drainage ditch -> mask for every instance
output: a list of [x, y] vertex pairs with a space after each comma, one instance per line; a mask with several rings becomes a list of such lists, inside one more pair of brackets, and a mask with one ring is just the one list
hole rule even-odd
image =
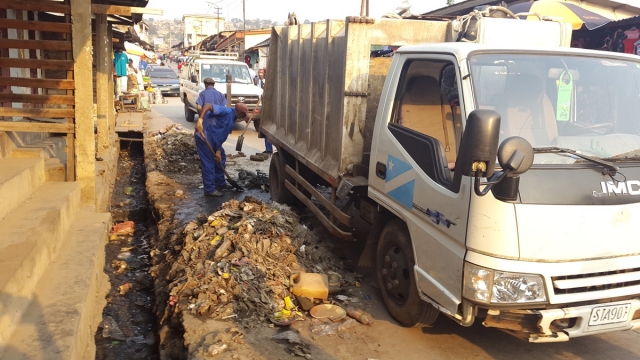
[[[157, 321], [154, 311], [155, 303], [153, 280], [149, 274], [151, 264], [150, 251], [150, 244], [155, 233], [155, 224], [150, 211], [145, 184], [146, 177], [142, 141], [122, 141], [117, 171], [117, 178], [111, 200], [111, 211], [114, 225], [121, 224], [121, 235], [111, 235], [110, 240], [106, 247], [105, 273], [109, 275], [111, 288], [107, 297], [107, 304], [103, 311], [103, 321], [95, 334], [96, 352], [96, 360], [126, 359], [139, 359], [152, 360], [159, 359]], [[128, 221], [133, 222], [133, 233], [129, 235], [130, 229]]]

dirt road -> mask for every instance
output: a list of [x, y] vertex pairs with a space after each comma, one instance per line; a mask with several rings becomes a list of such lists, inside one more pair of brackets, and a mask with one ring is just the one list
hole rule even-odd
[[[432, 326], [427, 328], [406, 329], [399, 326], [388, 316], [373, 280], [366, 278], [361, 287], [349, 289], [347, 295], [358, 299], [358, 304], [372, 314], [376, 321], [373, 326], [359, 326], [343, 338], [335, 336], [312, 336], [308, 330], [309, 325], [299, 321], [294, 327], [299, 330], [303, 341], [311, 345], [312, 359], [498, 359], [640, 359], [640, 332], [630, 331], [574, 339], [566, 343], [533, 345], [522, 341], [500, 331], [486, 328], [478, 320], [471, 328], [464, 328], [443, 316]], [[285, 343], [272, 340], [271, 336], [277, 332], [277, 328], [262, 327], [250, 332], [244, 340], [255, 350], [254, 358], [267, 359], [282, 359], [290, 357], [288, 350], [291, 346]], [[168, 98], [169, 104], [154, 106], [148, 125], [150, 129], [157, 129], [171, 122], [179, 123], [186, 129], [193, 129], [193, 123], [185, 123], [180, 98]], [[232, 197], [239, 198], [247, 195], [230, 193], [222, 199], [204, 199], [201, 194], [202, 190], [192, 186], [188, 193], [191, 198], [187, 210], [179, 210], [177, 215], [186, 221], [199, 214], [210, 214], [223, 202]], [[308, 211], [302, 211], [301, 216], [323, 241], [330, 242], [340, 258], [348, 265], [353, 262], [358, 244], [350, 246], [330, 236], [314, 222]], [[249, 154], [264, 150], [264, 144], [251, 127], [245, 136], [244, 153]], [[237, 137], [242, 129], [241, 125], [235, 128], [224, 148], [234, 149]], [[268, 161], [255, 166], [267, 171]], [[230, 353], [218, 358], [230, 358], [234, 353]], [[263, 199], [269, 198], [267, 194], [262, 194]]]

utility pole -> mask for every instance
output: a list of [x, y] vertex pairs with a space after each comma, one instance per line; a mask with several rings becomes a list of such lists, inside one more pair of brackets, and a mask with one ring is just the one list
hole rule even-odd
[[224, 26], [223, 24], [223, 28], [221, 31], [220, 26], [221, 14], [221, 10], [222, 8], [216, 5], [216, 9], [217, 23], [217, 30], [219, 34], [223, 29], [224, 31]]
[[241, 0], [243, 1], [243, 40], [242, 44], [243, 54], [243, 59], [245, 54], [246, 36], [246, 26], [245, 7], [245, 0]]
[[360, 16], [363, 17], [369, 17], [369, 0], [362, 0], [361, 3], [361, 9]]

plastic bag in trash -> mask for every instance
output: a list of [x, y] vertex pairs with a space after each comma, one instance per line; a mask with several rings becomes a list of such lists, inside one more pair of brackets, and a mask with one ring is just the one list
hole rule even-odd
[[109, 316], [105, 316], [101, 324], [102, 329], [103, 327], [102, 336], [105, 338], [111, 338], [117, 340], [124, 340], [126, 339], [124, 335], [113, 318]]

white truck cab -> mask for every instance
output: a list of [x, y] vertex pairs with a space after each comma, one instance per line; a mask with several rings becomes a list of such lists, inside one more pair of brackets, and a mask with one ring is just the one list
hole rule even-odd
[[[640, 226], [640, 125], [636, 118], [640, 111], [640, 59], [635, 56], [566, 48], [523, 48], [463, 43], [446, 43], [404, 47], [397, 51], [383, 93], [395, 100], [380, 104], [372, 148], [368, 195], [405, 222], [413, 246], [415, 278], [421, 297], [449, 315], [460, 317], [482, 315], [485, 325], [516, 330], [533, 342], [563, 341], [572, 337], [640, 327], [640, 243], [636, 239]], [[390, 240], [378, 250], [380, 278], [388, 302], [410, 298], [409, 279], [395, 274], [393, 264], [401, 263], [397, 241]], [[477, 175], [470, 170], [487, 156]], [[511, 169], [509, 159], [518, 156], [520, 162]]]
[[[183, 67], [180, 77], [180, 96], [185, 108], [185, 117], [187, 121], [193, 121], [198, 109], [196, 101], [201, 91], [205, 89], [203, 82], [204, 78], [213, 78], [216, 83], [214, 87], [230, 100], [227, 106], [234, 106], [238, 101], [246, 104], [250, 111], [256, 108], [259, 104], [259, 100], [263, 92], [261, 88], [255, 85], [253, 79], [250, 75], [249, 68], [244, 62], [236, 61], [238, 53], [202, 52], [192, 52]], [[227, 74], [231, 75], [231, 83], [227, 83]], [[230, 87], [231, 97], [227, 96], [227, 92]]]

